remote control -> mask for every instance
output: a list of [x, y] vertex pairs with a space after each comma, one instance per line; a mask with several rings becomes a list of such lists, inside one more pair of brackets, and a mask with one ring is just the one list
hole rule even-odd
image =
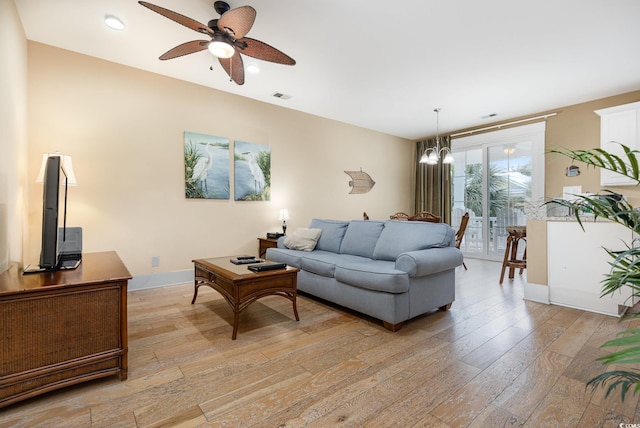
[[236, 258], [239, 260], [246, 260], [253, 259], [256, 257], [252, 256], [237, 256]]

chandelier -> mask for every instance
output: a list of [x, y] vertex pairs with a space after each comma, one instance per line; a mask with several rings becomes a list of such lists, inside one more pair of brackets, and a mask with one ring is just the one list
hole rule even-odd
[[435, 147], [427, 148], [422, 155], [419, 162], [421, 163], [425, 163], [429, 165], [434, 165], [438, 163], [442, 157], [443, 164], [449, 164], [453, 163], [454, 159], [452, 154], [450, 148], [446, 147], [440, 147], [439, 132], [439, 117], [440, 107], [433, 110], [436, 114], [436, 136], [435, 140], [436, 144]]

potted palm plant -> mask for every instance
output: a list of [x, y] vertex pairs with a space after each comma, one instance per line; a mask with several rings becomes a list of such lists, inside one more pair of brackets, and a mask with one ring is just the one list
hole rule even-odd
[[[578, 222], [582, 225], [581, 213], [588, 213], [621, 224], [640, 236], [640, 209], [632, 206], [623, 198], [616, 197], [615, 193], [606, 190], [599, 194], [579, 196], [576, 200], [555, 199], [550, 202], [568, 207], [574, 212]], [[603, 285], [601, 297], [614, 293], [622, 287], [627, 286], [632, 288], [634, 297], [640, 296], [640, 246], [635, 242], [626, 243], [627, 249], [623, 251], [604, 250], [611, 256], [611, 269], [602, 281]], [[609, 170], [627, 176], [640, 185], [640, 169], [637, 156], [640, 152], [621, 144], [624, 153], [619, 156], [600, 148], [588, 150], [551, 150], [551, 152], [560, 154], [593, 167]], [[640, 327], [620, 332], [617, 337], [602, 344], [603, 348], [617, 348], [613, 352], [598, 359], [607, 365], [623, 365], [640, 363]], [[590, 380], [587, 385], [593, 388], [602, 387], [606, 388], [606, 397], [619, 387], [622, 401], [630, 390], [635, 394], [640, 390], [640, 370], [634, 368], [606, 371]]]

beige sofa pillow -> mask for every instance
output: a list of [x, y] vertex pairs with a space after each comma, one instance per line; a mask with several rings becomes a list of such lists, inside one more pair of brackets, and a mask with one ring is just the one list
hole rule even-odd
[[290, 249], [306, 251], [313, 251], [322, 232], [322, 229], [304, 228], [296, 228], [292, 235], [287, 235], [284, 241], [285, 246]]

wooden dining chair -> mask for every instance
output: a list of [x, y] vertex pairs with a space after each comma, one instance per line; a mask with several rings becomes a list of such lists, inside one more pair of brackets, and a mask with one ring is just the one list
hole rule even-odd
[[414, 221], [419, 221], [434, 222], [438, 223], [441, 222], [441, 217], [435, 215], [431, 213], [426, 211], [421, 211], [423, 212], [419, 212], [415, 215], [408, 218], [410, 219], [407, 220]]
[[[464, 236], [469, 219], [469, 213], [467, 212], [462, 216], [461, 220], [460, 225], [456, 233], [455, 238], [455, 244], [456, 248], [460, 249], [461, 243]], [[465, 262], [463, 260], [463, 266], [466, 271], [467, 269]]]
[[409, 219], [409, 215], [403, 212], [398, 212], [390, 216], [390, 219], [393, 220], [400, 220], [405, 221]]

